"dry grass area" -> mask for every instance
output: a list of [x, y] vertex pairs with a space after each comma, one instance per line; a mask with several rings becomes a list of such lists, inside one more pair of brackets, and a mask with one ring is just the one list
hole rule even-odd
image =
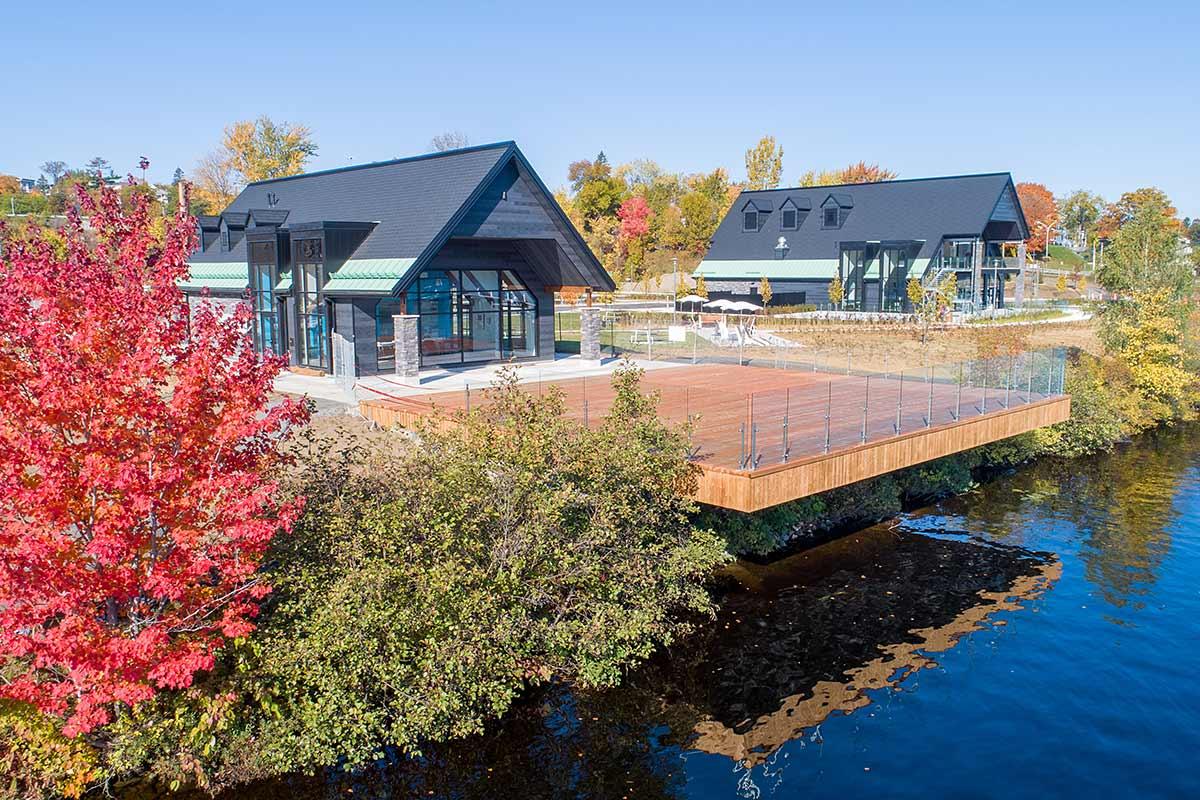
[[864, 330], [862, 326], [853, 324], [807, 327], [792, 331], [776, 331], [780, 335], [802, 344], [808, 350], [802, 358], [806, 361], [814, 358], [818, 363], [834, 369], [845, 368], [848, 354], [854, 369], [886, 371], [955, 363], [959, 361], [1055, 347], [1075, 347], [1098, 353], [1100, 346], [1093, 321], [1081, 322], [968, 326], [931, 331], [927, 342], [922, 344], [919, 330], [910, 326]]

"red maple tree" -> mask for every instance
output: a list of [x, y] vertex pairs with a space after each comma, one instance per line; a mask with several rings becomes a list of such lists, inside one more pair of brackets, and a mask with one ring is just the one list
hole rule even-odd
[[648, 234], [653, 213], [647, 201], [642, 196], [634, 195], [624, 200], [616, 212], [620, 222], [619, 237], [624, 242], [636, 240]]
[[307, 419], [307, 409], [297, 401], [268, 402], [280, 360], [256, 355], [248, 338], [249, 306], [224, 315], [207, 301], [192, 310], [177, 283], [187, 275], [186, 259], [195, 246], [195, 221], [182, 210], [155, 237], [148, 198], [132, 193], [124, 205], [114, 190], [103, 188], [94, 196], [78, 192], [79, 208], [90, 217], [90, 233], [73, 212], [62, 240], [38, 231], [6, 242], [0, 260], [0, 590], [0, 695], [31, 702], [44, 712], [65, 717], [67, 734], [86, 732], [110, 719], [112, 703], [136, 704], [163, 688], [187, 687], [197, 672], [211, 667], [226, 638], [247, 635], [267, 587], [258, 568], [272, 537], [289, 529], [300, 503], [281, 501], [273, 475], [283, 459], [279, 445], [291, 427]]

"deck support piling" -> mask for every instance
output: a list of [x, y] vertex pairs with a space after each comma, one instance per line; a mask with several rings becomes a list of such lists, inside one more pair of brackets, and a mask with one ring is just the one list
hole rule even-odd
[[898, 374], [899, 381], [897, 399], [896, 421], [894, 425], [894, 430], [897, 435], [902, 432], [902, 404], [903, 382], [904, 375], [902, 370]]

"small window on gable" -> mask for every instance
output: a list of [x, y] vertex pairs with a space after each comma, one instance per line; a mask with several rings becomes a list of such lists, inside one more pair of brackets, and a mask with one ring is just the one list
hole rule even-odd
[[220, 239], [222, 251], [227, 252], [230, 250], [230, 235], [228, 229], [221, 230]]
[[828, 207], [823, 210], [823, 227], [828, 228], [835, 228], [839, 227], [840, 215], [840, 211], [838, 207]]
[[757, 232], [759, 228], [758, 212], [755, 210], [744, 210], [743, 232]]
[[795, 230], [797, 227], [797, 219], [798, 213], [796, 209], [792, 208], [783, 208], [781, 216], [781, 226], [783, 230]]

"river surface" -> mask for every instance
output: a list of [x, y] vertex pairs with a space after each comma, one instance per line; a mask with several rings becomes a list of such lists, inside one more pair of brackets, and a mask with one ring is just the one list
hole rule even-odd
[[519, 708], [489, 735], [432, 752], [423, 762], [397, 760], [356, 775], [286, 781], [230, 793], [236, 797], [631, 798], [1080, 798], [1200, 798], [1200, 427], [1162, 433], [1093, 460], [1031, 466], [950, 500], [769, 565], [739, 564], [716, 621], [634, 673], [620, 689], [597, 694], [548, 689]]

